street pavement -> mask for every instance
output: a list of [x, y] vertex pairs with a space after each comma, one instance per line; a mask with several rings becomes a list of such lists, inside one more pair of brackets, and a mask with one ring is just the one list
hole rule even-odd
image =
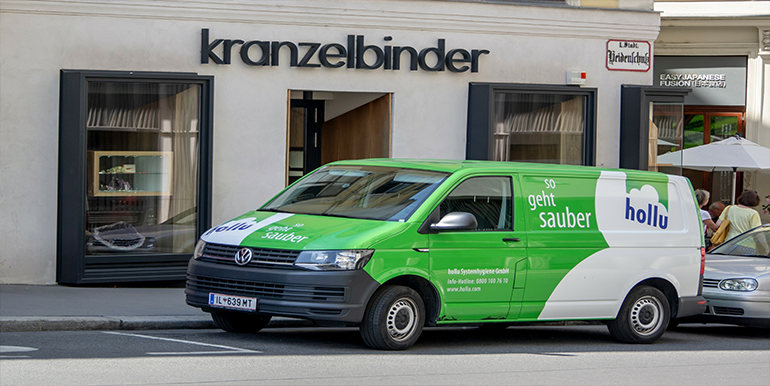
[[[183, 283], [162, 284], [151, 288], [130, 286], [91, 287], [74, 287], [55, 285], [0, 285], [0, 332], [100, 330], [201, 329], [216, 328], [209, 314], [186, 304]], [[299, 319], [274, 317], [268, 327], [313, 326], [311, 322]]]

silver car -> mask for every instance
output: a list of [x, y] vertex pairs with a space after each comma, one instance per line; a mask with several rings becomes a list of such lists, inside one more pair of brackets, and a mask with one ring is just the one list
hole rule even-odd
[[710, 252], [706, 255], [703, 285], [703, 295], [707, 302], [706, 312], [700, 316], [679, 320], [680, 323], [693, 321], [711, 323], [723, 323], [757, 327], [770, 327], [770, 224], [765, 224], [732, 238]]

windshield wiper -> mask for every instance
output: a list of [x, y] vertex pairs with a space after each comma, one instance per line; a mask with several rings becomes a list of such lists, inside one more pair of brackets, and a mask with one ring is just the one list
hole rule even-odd
[[770, 256], [763, 255], [743, 254], [722, 253], [716, 253], [710, 252], [707, 254], [712, 255], [735, 256], [742, 257], [764, 258], [769, 258]]
[[343, 215], [337, 214], [333, 214], [326, 212], [322, 213], [317, 213], [317, 215], [325, 216], [342, 218], [359, 219], [358, 217]]
[[263, 211], [281, 213], [294, 213], [296, 212], [292, 212], [278, 209], [270, 208], [272, 209], [259, 209], [256, 211]]

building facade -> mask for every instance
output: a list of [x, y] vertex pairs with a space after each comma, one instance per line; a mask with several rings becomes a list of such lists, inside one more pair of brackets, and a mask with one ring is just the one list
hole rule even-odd
[[[687, 87], [692, 89], [685, 99], [683, 112], [677, 118], [680, 128], [675, 137], [681, 138], [680, 146], [691, 147], [718, 141], [730, 136], [739, 135], [764, 147], [770, 147], [770, 1], [655, 1], [655, 10], [661, 12], [661, 32], [655, 42], [653, 85], [664, 89], [670, 87]], [[732, 194], [732, 173], [727, 171], [708, 172], [684, 170], [683, 174], [689, 177], [695, 188], [708, 189], [712, 194], [712, 201], [730, 202]], [[770, 170], [738, 172], [736, 195], [743, 189], [757, 190], [763, 203], [770, 193]], [[770, 222], [770, 215], [758, 207], [763, 223]], [[678, 173], [670, 168], [661, 167], [662, 171]]]
[[339, 159], [382, 157], [516, 160], [618, 167], [620, 162], [621, 90], [624, 85], [652, 86], [653, 43], [658, 39], [660, 16], [648, 2], [632, 2], [633, 9], [587, 7], [567, 2], [522, 3], [465, 1], [282, 1], [200, 2], [135, 0], [38, 2], [4, 0], [0, 2], [0, 214], [0, 283], [69, 284], [182, 279], [196, 238], [205, 229], [261, 205], [289, 183], [322, 164]]

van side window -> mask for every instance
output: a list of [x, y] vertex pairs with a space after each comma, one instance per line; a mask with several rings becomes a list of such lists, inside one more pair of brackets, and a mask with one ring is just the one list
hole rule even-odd
[[465, 212], [473, 214], [476, 218], [478, 223], [476, 230], [512, 230], [512, 210], [511, 177], [474, 177], [466, 180], [456, 187], [440, 205], [439, 210], [442, 218], [447, 214], [453, 212]]

